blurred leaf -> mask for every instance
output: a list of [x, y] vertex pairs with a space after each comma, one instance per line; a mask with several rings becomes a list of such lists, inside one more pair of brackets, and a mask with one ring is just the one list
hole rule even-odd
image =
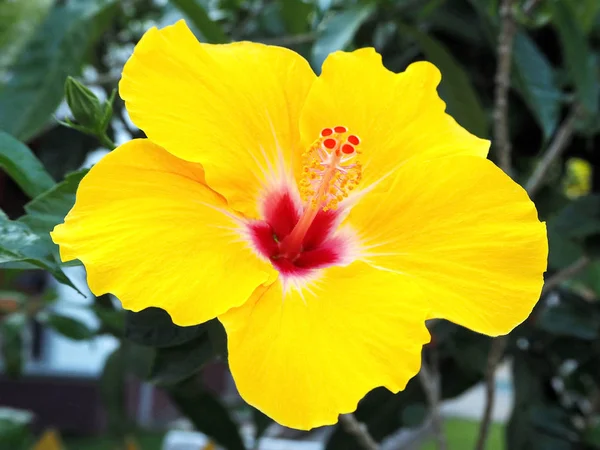
[[169, 347], [180, 345], [190, 341], [198, 337], [206, 332], [205, 326], [200, 325], [185, 327], [180, 327], [174, 324], [167, 312], [159, 308], [150, 307], [136, 313], [129, 311], [126, 312], [125, 333], [126, 338], [138, 344], [147, 346], [160, 348]]
[[125, 325], [125, 310], [120, 309], [108, 308], [97, 304], [95, 304], [91, 307], [96, 314], [101, 323], [101, 332], [107, 332], [116, 336], [123, 336]]
[[590, 427], [585, 430], [584, 437], [584, 442], [587, 444], [599, 446], [600, 444], [600, 423], [596, 423]]
[[10, 71], [11, 76], [6, 84], [0, 88], [0, 126], [6, 131], [21, 140], [26, 141], [39, 132], [44, 126], [59, 105], [63, 97], [63, 86], [67, 76], [79, 73], [91, 46], [108, 23], [108, 20], [116, 10], [117, 1], [113, 0], [106, 0], [95, 2], [70, 2], [66, 5], [53, 8], [16, 60]]
[[558, 214], [548, 220], [548, 228], [566, 237], [573, 238], [583, 238], [593, 234], [600, 233], [600, 195], [594, 194], [578, 198], [565, 206]]
[[360, 27], [371, 15], [375, 9], [374, 4], [369, 3], [352, 6], [341, 12], [337, 13], [331, 18], [327, 20], [322, 24], [319, 36], [313, 46], [312, 51], [311, 63], [317, 72], [320, 72], [321, 67], [327, 56], [332, 52], [345, 49], [352, 41], [356, 33]]
[[173, 385], [182, 381], [198, 373], [206, 363], [211, 361], [215, 355], [213, 347], [207, 335], [202, 335], [193, 340], [177, 346], [157, 349], [156, 354], [150, 376], [152, 382], [158, 385]]
[[555, 335], [576, 337], [577, 338], [587, 340], [593, 340], [598, 339], [600, 332], [600, 319], [597, 314], [594, 314], [591, 307], [586, 308], [580, 305], [578, 307], [574, 302], [562, 301], [556, 306], [546, 307], [538, 317], [536, 324], [539, 328]]
[[420, 426], [427, 417], [429, 412], [428, 407], [426, 403], [413, 403], [415, 404], [410, 404], [405, 407], [402, 412], [402, 418], [403, 424], [407, 427], [412, 428]]
[[568, 238], [559, 232], [556, 231], [548, 226], [547, 234], [549, 243], [549, 258], [548, 262], [549, 268], [558, 270], [568, 266], [583, 256], [583, 247], [581, 243]]
[[309, 15], [313, 10], [314, 6], [302, 0], [286, 0], [278, 3], [281, 9], [281, 14], [284, 22], [289, 33], [296, 34], [306, 32], [309, 24]]
[[575, 442], [578, 438], [578, 434], [573, 425], [568, 414], [564, 410], [557, 406], [541, 405], [532, 405], [530, 413], [530, 419], [533, 426], [552, 437], [556, 442], [551, 446], [543, 446], [544, 449], [557, 450], [561, 448], [566, 449], [571, 449], [570, 441]]
[[552, 9], [552, 18], [557, 27], [563, 53], [564, 63], [573, 81], [578, 101], [592, 116], [598, 114], [600, 88], [597, 81], [595, 60], [582, 29], [578, 24], [575, 17], [571, 2], [552, 0], [548, 3]]
[[415, 28], [400, 24], [399, 29], [402, 34], [409, 35], [415, 39], [429, 61], [436, 65], [442, 73], [442, 79], [439, 89], [440, 95], [447, 104], [449, 113], [463, 126], [478, 137], [488, 137], [488, 125], [487, 116], [474, 89], [467, 73], [446, 48], [438, 41]]
[[217, 357], [227, 360], [228, 356], [227, 337], [225, 329], [221, 323], [218, 319], [213, 319], [201, 325], [205, 328], [211, 343], [213, 349]]
[[36, 233], [32, 232], [26, 224], [16, 221], [11, 221], [4, 213], [0, 211], [0, 264], [13, 263], [17, 262], [22, 263], [26, 263], [35, 267], [47, 270], [60, 282], [76, 289], [76, 288], [63, 272], [60, 266], [54, 259], [48, 246]]
[[106, 408], [109, 421], [109, 427], [115, 435], [124, 437], [127, 433], [129, 426], [129, 421], [126, 409], [125, 401], [125, 379], [127, 372], [127, 353], [126, 346], [122, 344], [107, 357], [101, 376], [99, 384], [102, 400]]
[[266, 415], [259, 410], [251, 406], [250, 405], [251, 410], [252, 418], [255, 430], [255, 439], [257, 440], [261, 438], [261, 437], [267, 429], [274, 421]]
[[23, 335], [25, 332], [28, 321], [27, 316], [21, 312], [16, 312], [9, 315], [0, 320], [0, 349], [2, 354], [3, 366], [5, 372], [10, 376], [15, 377], [21, 374], [24, 363]]
[[513, 54], [515, 83], [528, 107], [533, 114], [541, 128], [545, 139], [549, 139], [555, 130], [558, 120], [560, 111], [562, 94], [556, 84], [553, 69], [544, 55], [538, 48], [533, 40], [520, 31], [515, 38]]
[[530, 410], [533, 405], [539, 404], [545, 400], [542, 381], [531, 365], [534, 363], [528, 359], [526, 354], [519, 352], [515, 355], [512, 370], [514, 390], [514, 406], [507, 426], [506, 439], [506, 448], [513, 450], [542, 450], [536, 445], [536, 441], [539, 437], [530, 422]]
[[577, 21], [585, 33], [589, 33], [597, 22], [599, 18], [600, 10], [600, 2], [597, 0], [579, 0], [572, 4], [574, 8]]
[[147, 380], [149, 379], [156, 354], [156, 349], [136, 344], [131, 342], [127, 342], [126, 351], [127, 349], [127, 371], [141, 380]]
[[213, 394], [206, 392], [196, 378], [191, 378], [186, 381], [168, 390], [171, 398], [181, 413], [185, 415], [193, 424], [197, 430], [212, 438], [225, 448], [229, 450], [246, 450], [236, 424], [232, 419], [228, 411]]
[[29, 450], [30, 444], [33, 439], [29, 428], [33, 420], [33, 414], [29, 412], [6, 407], [0, 407], [0, 448], [14, 450]]
[[39, 316], [39, 317], [42, 322], [60, 334], [70, 339], [79, 341], [82, 340], [88, 340], [92, 338], [96, 335], [95, 331], [91, 329], [84, 323], [74, 318], [50, 312], [45, 312]]
[[2, 79], [5, 71], [11, 64], [32, 35], [40, 21], [43, 19], [54, 2], [54, 0], [24, 0], [14, 1], [0, 1], [0, 79]]
[[55, 182], [45, 169], [41, 163], [26, 145], [22, 143], [8, 134], [0, 131], [0, 166], [19, 186], [28, 196], [32, 198], [41, 194], [55, 185]]
[[212, 43], [225, 43], [229, 41], [228, 37], [224, 33], [219, 24], [210, 19], [207, 12], [198, 0], [172, 0], [172, 3], [186, 15], [192, 22], [196, 28], [200, 31], [207, 42]]
[[51, 240], [49, 234], [57, 224], [62, 223], [65, 217], [74, 204], [76, 191], [81, 180], [87, 173], [89, 169], [85, 169], [68, 174], [65, 179], [29, 202], [25, 206], [26, 215], [20, 218], [19, 222], [26, 224], [33, 231], [37, 233], [51, 245]]

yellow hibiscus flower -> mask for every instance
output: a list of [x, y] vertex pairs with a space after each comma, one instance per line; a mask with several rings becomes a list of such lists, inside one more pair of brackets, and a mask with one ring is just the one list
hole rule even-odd
[[200, 44], [183, 21], [160, 30], [153, 28], [144, 35], [124, 69], [119, 88], [132, 119], [148, 136], [122, 145], [99, 162], [81, 182], [74, 208], [52, 234], [64, 261], [78, 259], [85, 264], [90, 289], [96, 294], [111, 292], [132, 312], [153, 306], [165, 309], [177, 325], [188, 326], [218, 317], [227, 332], [230, 367], [241, 397], [283, 425], [303, 429], [335, 423], [339, 414], [352, 412], [365, 394], [378, 385], [399, 392], [419, 370], [421, 347], [431, 339], [424, 320], [441, 317], [491, 336], [508, 333], [529, 315], [540, 294], [547, 257], [546, 231], [525, 191], [486, 158], [490, 142], [471, 135], [450, 117], [436, 91], [441, 75], [431, 63], [417, 62], [398, 75], [386, 70], [373, 48], [329, 55], [318, 78], [303, 58], [288, 49], [246, 42], [223, 45]]

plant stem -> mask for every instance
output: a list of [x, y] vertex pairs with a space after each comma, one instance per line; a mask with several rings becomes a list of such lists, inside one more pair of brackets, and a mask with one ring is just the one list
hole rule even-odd
[[105, 134], [107, 133], [103, 133], [98, 135], [97, 136], [97, 137], [101, 144], [105, 147], [110, 150], [114, 150], [116, 146], [114, 142]]
[[[494, 121], [494, 135], [498, 158], [500, 168], [510, 175], [512, 171], [512, 150], [508, 122], [508, 97], [510, 86], [513, 44], [516, 31], [516, 24], [512, 12], [514, 0], [502, 0], [500, 8], [501, 26], [497, 49], [497, 68], [495, 80], [495, 100], [493, 117]], [[475, 446], [475, 450], [484, 450], [489, 432], [495, 401], [495, 375], [496, 369], [504, 353], [507, 343], [507, 339], [504, 335], [492, 341], [487, 361], [485, 374], [486, 398], [483, 417], [480, 426], [477, 442]]]
[[509, 131], [508, 122], [508, 96], [510, 85], [510, 78], [511, 72], [513, 43], [516, 32], [516, 26], [512, 12], [512, 7], [515, 0], [502, 0], [500, 12], [501, 18], [501, 31], [498, 39], [497, 56], [497, 69], [495, 79], [495, 100], [493, 116], [494, 122], [494, 135], [499, 164], [504, 171], [510, 174], [512, 167], [512, 148]]
[[568, 145], [574, 132], [575, 123], [578, 113], [578, 109], [576, 106], [564, 121], [559, 128], [541, 160], [538, 163], [535, 169], [525, 185], [525, 188], [532, 198], [540, 187], [549, 169], [554, 161], [561, 155]]
[[[488, 356], [485, 379], [486, 385], [486, 401], [483, 418], [481, 423], [478, 441], [477, 440], [476, 450], [484, 450], [487, 437], [490, 427], [495, 400], [495, 374], [497, 367], [501, 360], [508, 342], [508, 336], [503, 336], [493, 339]], [[550, 291], [564, 281], [569, 279], [586, 268], [591, 261], [587, 256], [583, 256], [571, 264], [547, 279], [541, 293], [542, 295]]]
[[354, 436], [359, 444], [366, 450], [379, 450], [379, 445], [370, 434], [366, 426], [358, 421], [353, 414], [340, 415], [339, 419], [340, 423], [348, 433]]
[[426, 395], [430, 411], [430, 417], [432, 430], [439, 450], [447, 450], [448, 447], [443, 428], [443, 421], [440, 412], [440, 378], [437, 363], [437, 358], [433, 357], [431, 366], [429, 366], [425, 358], [423, 357], [420, 371], [418, 375]]

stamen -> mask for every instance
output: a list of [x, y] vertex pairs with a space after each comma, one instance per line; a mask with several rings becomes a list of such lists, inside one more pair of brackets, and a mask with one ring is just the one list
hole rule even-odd
[[303, 214], [291, 233], [283, 240], [280, 247], [284, 255], [291, 256], [300, 252], [302, 242], [309, 228], [319, 211], [335, 210], [356, 186], [360, 182], [362, 175], [362, 166], [357, 159], [360, 152], [356, 147], [361, 143], [357, 135], [348, 135], [348, 129], [342, 125], [321, 130], [320, 137], [302, 154], [303, 162], [302, 177], [299, 183], [300, 194], [305, 205]]

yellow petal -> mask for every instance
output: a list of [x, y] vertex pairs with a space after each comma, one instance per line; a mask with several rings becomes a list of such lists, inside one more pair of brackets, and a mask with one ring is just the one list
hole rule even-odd
[[376, 270], [363, 263], [356, 263], [346, 267], [334, 267], [326, 270], [318, 280], [300, 293], [289, 286], [286, 295], [280, 280], [258, 290], [251, 300], [219, 317], [228, 334], [229, 364], [238, 390], [245, 400], [281, 424], [298, 429], [305, 429], [335, 423], [339, 414], [352, 412], [365, 394], [377, 386], [384, 386], [394, 392], [400, 391], [419, 370], [422, 345], [429, 342], [429, 334], [423, 323], [429, 311], [426, 301], [410, 279], [396, 274]]
[[52, 233], [53, 241], [59, 245], [62, 261], [80, 259], [86, 267], [89, 287], [96, 296], [108, 292], [115, 294], [127, 309], [137, 311], [152, 306], [165, 309], [176, 324], [184, 326], [204, 322], [247, 300], [255, 289], [267, 280], [273, 269], [257, 258], [238, 235], [236, 219], [220, 196], [203, 184], [202, 166], [179, 159], [147, 140], [133, 140], [121, 146], [106, 156], [84, 177], [77, 191], [76, 202], [63, 224], [57, 226]]
[[207, 184], [227, 198], [232, 208], [256, 217], [256, 200], [262, 184], [280, 176], [283, 169], [290, 171], [299, 160], [301, 151], [298, 124], [300, 111], [315, 76], [307, 62], [299, 55], [289, 49], [247, 42], [221, 45], [199, 44], [183, 20], [162, 30], [150, 29], [137, 45], [132, 56], [125, 66], [119, 89], [133, 122], [145, 132], [148, 138], [178, 157], [202, 164], [205, 169]]
[[378, 189], [364, 197], [352, 210], [348, 219], [362, 237], [365, 248], [362, 259], [377, 267], [411, 276], [422, 288], [431, 304], [433, 317], [445, 318], [481, 333], [493, 336], [508, 333], [528, 316], [539, 297], [547, 264], [547, 242], [545, 225], [539, 222], [536, 209], [524, 190], [488, 160], [471, 156], [456, 156], [429, 160], [414, 158], [405, 164]]
[[381, 56], [369, 47], [349, 53], [337, 52], [330, 55], [324, 63], [322, 73], [312, 86], [301, 117], [301, 132], [304, 145], [309, 145], [324, 127], [341, 125], [360, 138], [364, 171], [364, 183], [368, 184], [394, 169], [404, 161], [415, 155], [433, 157], [457, 154], [467, 154], [486, 157], [489, 147], [489, 141], [477, 138], [458, 125], [449, 115], [445, 114], [445, 104], [438, 96], [436, 88], [441, 78], [439, 70], [429, 62], [419, 62], [410, 65], [405, 72], [398, 74], [391, 73], [382, 65]]

